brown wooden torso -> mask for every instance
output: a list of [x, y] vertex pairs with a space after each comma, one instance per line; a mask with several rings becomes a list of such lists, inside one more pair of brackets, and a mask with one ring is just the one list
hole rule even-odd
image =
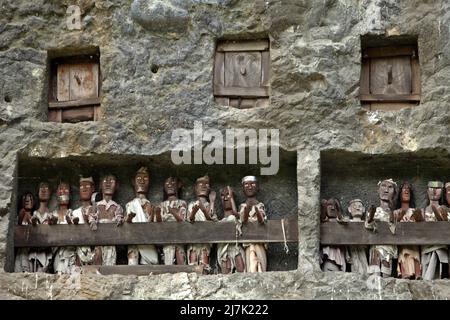
[[103, 220], [103, 219], [112, 221], [115, 217], [115, 213], [117, 208], [119, 208], [115, 205], [111, 205], [106, 211], [106, 206], [104, 205], [98, 205], [97, 208], [98, 213], [98, 217], [99, 221]]

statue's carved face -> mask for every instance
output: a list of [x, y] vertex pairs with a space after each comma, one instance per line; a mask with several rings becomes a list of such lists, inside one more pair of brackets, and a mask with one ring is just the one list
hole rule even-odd
[[226, 188], [221, 191], [221, 198], [223, 205], [224, 210], [229, 210], [233, 209], [232, 206], [232, 202], [231, 200], [233, 196], [231, 191], [231, 194], [228, 188]]
[[91, 183], [87, 181], [83, 181], [81, 182], [80, 183], [80, 199], [83, 201], [88, 201], [90, 200], [92, 195], [95, 190], [94, 185]]
[[111, 175], [107, 175], [109, 176], [104, 177], [101, 184], [102, 188], [102, 193], [105, 195], [110, 195], [110, 196], [114, 195], [115, 192], [117, 187], [117, 182], [115, 177]]
[[336, 218], [337, 216], [337, 212], [338, 208], [336, 207], [336, 203], [332, 199], [328, 199], [326, 204], [327, 216], [331, 218]]
[[406, 184], [402, 186], [401, 195], [400, 195], [402, 203], [403, 202], [409, 203], [411, 198], [411, 193], [410, 186]]
[[49, 185], [46, 183], [44, 183], [40, 185], [38, 195], [40, 201], [48, 201], [50, 198], [51, 193]]
[[164, 189], [168, 197], [169, 196], [177, 196], [177, 192], [178, 186], [177, 187], [178, 182], [176, 178], [172, 177], [170, 177], [165, 181], [164, 185]]
[[245, 181], [243, 184], [243, 190], [244, 194], [248, 197], [255, 197], [258, 191], [258, 187], [257, 182], [253, 181]]
[[395, 196], [395, 188], [394, 184], [388, 181], [382, 181], [379, 187], [379, 199], [383, 201], [393, 201], [393, 200]]
[[349, 210], [353, 218], [361, 218], [365, 210], [365, 208], [362, 202], [358, 201], [355, 201], [350, 204]]
[[209, 195], [210, 191], [210, 186], [209, 181], [205, 180], [202, 179], [202, 180], [197, 181], [195, 185], [195, 193], [197, 197], [202, 196], [206, 197]]
[[429, 200], [434, 201], [439, 201], [441, 198], [443, 189], [441, 188], [428, 187], [427, 192]]
[[33, 209], [34, 205], [33, 196], [32, 198], [31, 194], [26, 194], [24, 199], [23, 202], [23, 208], [28, 211], [31, 211]]
[[62, 183], [58, 185], [57, 192], [56, 191], [57, 199], [59, 204], [66, 205], [69, 203], [70, 199], [70, 187], [69, 185], [65, 183]]
[[141, 193], [145, 194], [148, 192], [149, 186], [149, 175], [144, 173], [137, 173], [134, 180], [134, 188], [136, 193]]

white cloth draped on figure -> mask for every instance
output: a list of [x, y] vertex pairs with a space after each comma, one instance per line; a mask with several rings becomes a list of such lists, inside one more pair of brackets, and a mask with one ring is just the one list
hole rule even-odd
[[[156, 247], [153, 245], [129, 245], [128, 248], [128, 265], [151, 264], [155, 265], [158, 264], [158, 253]], [[149, 222], [149, 215], [143, 210], [143, 206], [147, 204], [150, 205], [150, 200], [143, 198], [136, 198], [126, 204], [126, 214], [134, 213], [135, 215], [132, 220], [133, 223], [145, 223]]]

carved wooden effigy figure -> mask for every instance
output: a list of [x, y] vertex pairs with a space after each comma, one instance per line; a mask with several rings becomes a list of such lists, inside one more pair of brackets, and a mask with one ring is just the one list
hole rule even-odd
[[[363, 274], [367, 274], [368, 269], [367, 246], [361, 245], [354, 246], [348, 246], [347, 251], [349, 255], [349, 259], [348, 261], [351, 265], [351, 271], [357, 273]], [[349, 202], [348, 211], [351, 217], [351, 222], [362, 222], [363, 217], [365, 213], [365, 207], [360, 199], [354, 199]]]
[[[246, 197], [246, 201], [240, 205], [239, 211], [242, 223], [257, 223], [264, 224], [267, 220], [264, 204], [256, 199], [256, 196], [259, 190], [258, 183], [255, 176], [245, 176], [242, 180], [243, 191]], [[267, 268], [267, 258], [266, 251], [267, 245], [264, 243], [247, 243], [243, 245], [245, 249], [245, 256], [246, 272], [265, 272]]]
[[[95, 185], [92, 177], [87, 177], [85, 178], [81, 177], [79, 181], [79, 191], [81, 206], [72, 212], [72, 220], [74, 224], [83, 224], [88, 223], [92, 231], [97, 231], [97, 213], [94, 205], [96, 200], [92, 198], [95, 191]], [[102, 265], [102, 254], [100, 246], [79, 246], [77, 249], [77, 265], [81, 266], [88, 265]]]
[[[102, 178], [101, 183], [101, 190], [103, 198], [102, 200], [96, 203], [96, 212], [98, 219], [98, 223], [114, 223], [118, 226], [122, 225], [124, 221], [124, 216], [122, 207], [112, 199], [118, 187], [118, 183], [116, 178], [114, 175], [108, 174]], [[102, 265], [116, 265], [116, 246], [101, 246]]]
[[[245, 252], [242, 245], [236, 241], [233, 243], [219, 243], [217, 246], [217, 264], [223, 274], [227, 274], [234, 271], [239, 272], [245, 272]], [[236, 232], [240, 233], [241, 222], [239, 213], [237, 212], [237, 208], [235, 200], [235, 194], [231, 187], [228, 186], [221, 190], [221, 199], [224, 215], [220, 222], [234, 222], [237, 228]]]
[[[31, 225], [31, 220], [35, 203], [34, 197], [33, 197], [32, 193], [28, 192], [21, 196], [21, 208], [18, 214], [18, 225]], [[15, 259], [15, 265], [14, 272], [30, 272], [32, 269], [29, 259], [29, 254], [30, 248], [18, 248]]]
[[[346, 264], [349, 259], [349, 256], [345, 246], [324, 246], [321, 250], [320, 259], [320, 263], [322, 270], [326, 272], [331, 271], [339, 271], [346, 272]], [[348, 218], [343, 216], [342, 208], [340, 203], [338, 199], [332, 198], [327, 200], [323, 199], [321, 202], [321, 222], [336, 221], [340, 223], [348, 223]]]
[[[52, 212], [52, 224], [72, 224], [72, 211], [69, 207], [70, 199], [70, 186], [68, 183], [62, 182], [58, 186], [56, 192], [57, 201], [58, 205], [56, 209]], [[52, 247], [53, 255], [53, 262], [54, 272], [60, 274], [70, 274], [75, 266], [76, 258], [76, 247], [70, 246], [66, 246], [62, 247]]]
[[[376, 221], [381, 221], [388, 222], [391, 232], [395, 233], [394, 202], [397, 192], [397, 185], [391, 178], [378, 182], [379, 187], [378, 192], [380, 203], [379, 207], [371, 206], [365, 220], [365, 227], [370, 230], [376, 230]], [[388, 277], [392, 275], [392, 260], [397, 258], [397, 246], [393, 245], [371, 245], [369, 252], [369, 263], [368, 274], [382, 275], [384, 277]]]
[[[186, 220], [186, 215], [187, 205], [185, 201], [180, 199], [182, 188], [182, 183], [177, 177], [170, 177], [165, 180], [163, 201], [160, 206], [160, 209], [157, 208], [154, 210], [160, 210], [161, 218], [163, 222], [182, 222]], [[177, 265], [186, 265], [186, 255], [184, 245], [180, 244], [172, 245], [163, 245], [164, 261], [164, 265], [173, 265], [175, 261]]]
[[[398, 222], [419, 222], [424, 220], [420, 209], [415, 209], [414, 195], [412, 185], [407, 182], [403, 182], [399, 189], [399, 193], [397, 205], [397, 209], [394, 211], [394, 215]], [[420, 246], [410, 245], [408, 246], [399, 246], [398, 263], [397, 269], [399, 277], [406, 279], [421, 279]]]
[[[422, 278], [425, 280], [429, 280], [443, 278], [448, 278], [448, 250], [446, 245], [428, 245], [421, 247], [422, 254], [421, 258], [422, 264]], [[443, 183], [439, 181], [429, 181], [427, 190], [428, 202], [427, 207], [423, 210], [423, 214], [425, 222], [432, 221], [448, 221], [448, 213], [446, 209], [442, 204]]]
[[[208, 176], [204, 176], [197, 179], [195, 183], [194, 190], [197, 199], [189, 204], [187, 212], [187, 221], [193, 223], [196, 221], [218, 221], [215, 211], [215, 204], [216, 192], [211, 191], [210, 180]], [[187, 250], [187, 254], [189, 261], [189, 265], [202, 265], [204, 269], [204, 273], [209, 273], [211, 269], [209, 262], [210, 251], [212, 244], [208, 243], [202, 244], [189, 244]]]
[[[155, 208], [147, 198], [146, 196], [149, 188], [149, 175], [147, 167], [141, 167], [137, 172], [134, 178], [133, 183], [135, 194], [135, 198], [126, 204], [126, 214], [127, 212], [126, 221], [129, 223], [137, 223], [162, 222], [161, 218], [160, 209], [156, 212]], [[136, 265], [140, 264], [144, 265], [149, 264], [155, 265], [158, 264], [158, 251], [154, 245], [130, 245], [128, 248], [128, 265]]]
[[[31, 219], [32, 225], [43, 224], [52, 224], [52, 216], [48, 207], [48, 204], [51, 197], [51, 190], [49, 184], [46, 182], [41, 182], [39, 186], [38, 196], [39, 202], [39, 208], [35, 210]], [[32, 248], [30, 250], [29, 257], [31, 269], [30, 272], [47, 272], [52, 260], [52, 255], [51, 248]]]

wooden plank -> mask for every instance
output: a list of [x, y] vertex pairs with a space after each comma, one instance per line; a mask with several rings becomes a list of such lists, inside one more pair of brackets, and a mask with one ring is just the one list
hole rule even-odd
[[364, 50], [363, 57], [366, 58], [380, 58], [384, 57], [405, 56], [412, 56], [415, 51], [415, 47], [411, 46], [389, 46], [387, 47], [381, 47], [367, 48]]
[[230, 98], [229, 101], [229, 106], [230, 106], [242, 109], [258, 107], [268, 107], [269, 105], [269, 99], [267, 98], [253, 99], [248, 99]]
[[370, 72], [370, 94], [401, 95], [411, 94], [411, 66], [410, 57], [390, 57], [392, 58], [371, 59]]
[[94, 106], [94, 121], [97, 121], [101, 119], [102, 115], [102, 110], [99, 104], [98, 106]]
[[261, 52], [261, 85], [265, 86], [269, 86], [270, 84], [270, 55], [269, 51], [265, 51]]
[[94, 111], [95, 106], [88, 106], [90, 107], [85, 107], [69, 109], [62, 109], [62, 121], [65, 122], [69, 122], [74, 123], [82, 121], [93, 121], [94, 119], [94, 115], [95, 109]]
[[231, 41], [224, 41], [219, 43], [216, 51], [220, 52], [231, 51], [262, 51], [269, 50], [269, 40], [260, 40], [238, 41], [233, 41], [229, 40]]
[[217, 85], [214, 86], [214, 91], [216, 95], [221, 96], [240, 97], [244, 98], [261, 97], [269, 97], [269, 87], [266, 86], [260, 87], [251, 88], [233, 87], [215, 86]]
[[98, 98], [92, 98], [79, 100], [62, 102], [49, 102], [49, 109], [59, 109], [76, 107], [80, 106], [95, 105], [99, 105], [100, 103], [100, 98], [96, 97]]
[[224, 64], [225, 54], [221, 52], [216, 52], [215, 58], [214, 73], [214, 84], [217, 85], [223, 85], [225, 84], [224, 75]]
[[370, 94], [370, 60], [366, 59], [365, 58], [362, 62], [362, 68], [360, 78], [360, 95], [365, 95]]
[[[200, 243], [213, 243], [236, 242], [235, 224], [227, 222], [196, 222], [192, 224], [187, 222], [176, 223], [172, 222], [163, 222], [159, 223], [141, 223], [125, 224], [119, 227], [114, 224], [98, 224], [98, 231], [91, 231], [88, 225], [55, 225], [15, 226], [14, 247], [38, 247], [84, 245], [118, 245], [141, 244], [177, 244]], [[284, 242], [281, 220], [269, 220], [266, 224], [262, 225], [255, 223], [249, 223], [242, 226], [243, 235], [237, 239], [241, 243], [264, 242]], [[291, 217], [284, 221], [287, 242], [298, 242], [298, 220]]]
[[391, 233], [386, 222], [377, 222], [377, 233], [366, 229], [363, 222], [353, 222], [343, 225], [336, 222], [327, 222], [320, 225], [320, 241], [322, 245], [370, 245], [381, 244], [404, 245], [426, 245], [443, 244], [450, 245], [450, 226], [449, 222], [440, 222], [398, 223], [395, 234]]
[[62, 121], [61, 114], [61, 110], [59, 109], [52, 109], [48, 111], [48, 121], [51, 122], [60, 122]]
[[56, 99], [59, 101], [66, 101], [70, 100], [70, 65], [66, 64], [62, 64], [57, 66], [57, 90]]
[[226, 87], [242, 87], [249, 88], [261, 86], [261, 52], [227, 52], [225, 55], [225, 60], [224, 79]]
[[216, 103], [222, 106], [229, 106], [229, 98], [221, 97], [215, 97], [215, 99]]
[[70, 100], [76, 100], [94, 98], [98, 97], [98, 63], [79, 63], [70, 65]]
[[420, 95], [385, 95], [381, 94], [377, 95], [373, 94], [367, 95], [362, 94], [364, 95], [360, 95], [360, 99], [361, 101], [370, 102], [403, 102], [407, 101], [416, 102], [420, 101]]
[[203, 266], [185, 265], [125, 265], [105, 266], [93, 265], [91, 266], [82, 266], [82, 273], [94, 273], [104, 275], [110, 275], [114, 274], [125, 275], [131, 275], [144, 276], [161, 274], [168, 273], [172, 274], [181, 272], [203, 274]]
[[255, 107], [258, 99], [245, 99], [235, 98], [231, 98], [229, 104], [229, 106], [241, 109], [251, 108]]
[[420, 95], [421, 93], [421, 86], [420, 67], [419, 60], [416, 58], [412, 58], [411, 61], [411, 72], [412, 90], [412, 94], [416, 95]]

